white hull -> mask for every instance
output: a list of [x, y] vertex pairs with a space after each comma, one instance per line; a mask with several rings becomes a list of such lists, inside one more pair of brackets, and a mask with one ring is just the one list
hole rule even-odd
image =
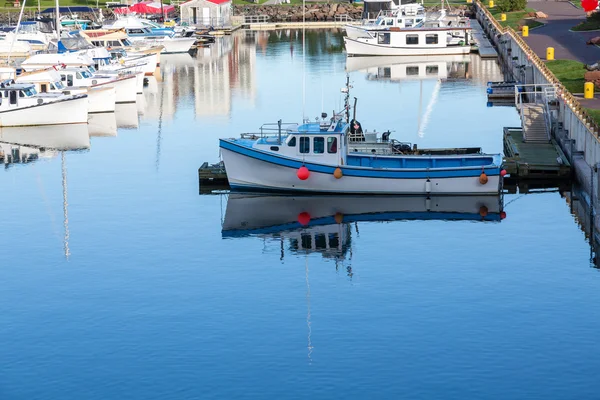
[[344, 176], [340, 179], [336, 179], [331, 173], [310, 172], [310, 177], [303, 181], [297, 178], [297, 168], [286, 167], [246, 156], [221, 147], [222, 157], [226, 167], [229, 184], [235, 189], [309, 192], [351, 194], [441, 194], [446, 195], [497, 194], [499, 190], [499, 175], [488, 176], [488, 183], [481, 185], [478, 176], [439, 178], [431, 178], [429, 183], [426, 178], [402, 178], [396, 179], [368, 177]]
[[130, 76], [120, 77], [114, 77], [108, 76], [105, 81], [100, 83], [110, 84], [115, 87], [116, 93], [115, 104], [129, 103], [133, 103], [136, 101], [137, 89], [137, 78], [135, 74]]
[[28, 127], [12, 127], [0, 129], [0, 142], [37, 148], [61, 150], [73, 150], [86, 149], [90, 148], [90, 141], [88, 133], [88, 128], [86, 124], [72, 124], [70, 125], [61, 125]]
[[88, 113], [113, 113], [115, 109], [116, 97], [116, 89], [112, 86], [104, 86], [90, 87], [87, 93], [88, 97], [89, 106]]
[[436, 213], [442, 217], [450, 219], [453, 215], [458, 219], [472, 217], [484, 217], [491, 214], [499, 214], [502, 210], [499, 195], [473, 196], [442, 196], [436, 197], [414, 196], [315, 196], [254, 195], [250, 194], [231, 193], [228, 198], [225, 216], [222, 227], [223, 231], [235, 230], [248, 231], [267, 227], [286, 226], [297, 222], [299, 213], [308, 213], [312, 221], [338, 215], [338, 219], [342, 221], [350, 216], [368, 215], [377, 220], [377, 215], [384, 214], [389, 217], [411, 218], [411, 214], [434, 219]]
[[88, 131], [90, 137], [113, 137], [117, 136], [117, 126], [115, 113], [100, 113], [98, 114], [90, 114], [88, 122]]
[[50, 125], [87, 123], [88, 111], [88, 101], [87, 96], [80, 96], [70, 99], [55, 101], [27, 107], [19, 108], [14, 108], [0, 111], [0, 127], [35, 126]]
[[461, 55], [470, 53], [471, 47], [467, 45], [463, 46], [429, 47], [405, 47], [386, 45], [381, 45], [373, 43], [367, 43], [360, 39], [352, 39], [344, 37], [345, 48], [348, 55], [363, 56], [413, 56], [436, 55]]
[[158, 53], [153, 53], [149, 54], [133, 54], [125, 60], [125, 66], [133, 64], [144, 63], [141, 66], [141, 70], [146, 76], [153, 75], [159, 66], [159, 57]]
[[189, 51], [194, 44], [196, 40], [195, 38], [168, 38], [160, 42], [164, 47], [162, 53], [185, 53]]

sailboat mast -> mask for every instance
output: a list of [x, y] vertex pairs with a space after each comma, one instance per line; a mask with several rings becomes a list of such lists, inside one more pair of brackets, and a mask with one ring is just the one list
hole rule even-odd
[[56, 0], [55, 3], [55, 21], [56, 27], [55, 27], [57, 35], [57, 40], [60, 40], [60, 31], [61, 27], [60, 22], [59, 3], [59, 0]]
[[17, 25], [14, 32], [14, 37], [13, 35], [11, 43], [10, 45], [9, 52], [7, 60], [7, 65], [10, 66], [10, 60], [12, 52], [13, 46], [17, 38], [17, 35], [19, 31], [21, 21], [25, 6], [26, 0], [23, 0], [22, 6], [20, 12], [18, 19]]

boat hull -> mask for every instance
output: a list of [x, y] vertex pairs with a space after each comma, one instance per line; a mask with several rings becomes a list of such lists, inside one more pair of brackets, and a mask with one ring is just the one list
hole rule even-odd
[[101, 86], [97, 87], [90, 87], [87, 93], [88, 95], [89, 106], [88, 113], [109, 113], [115, 111], [116, 95], [116, 89], [111, 86]]
[[466, 45], [462, 46], [457, 45], [453, 46], [439, 47], [399, 47], [387, 45], [379, 45], [375, 43], [367, 43], [360, 39], [352, 39], [348, 37], [344, 37], [345, 48], [348, 56], [416, 56], [439, 55], [456, 55], [469, 54], [472, 48]]
[[66, 99], [49, 102], [27, 107], [11, 109], [0, 111], [0, 127], [40, 126], [45, 125], [72, 124], [87, 123], [88, 115], [88, 99], [86, 95], [81, 95]]
[[60, 150], [77, 150], [90, 148], [90, 138], [88, 134], [88, 128], [86, 124], [71, 124], [69, 125], [59, 125], [31, 127], [3, 127], [0, 131], [0, 142], [8, 143], [13, 145], [26, 146], [36, 148]]
[[134, 103], [136, 101], [137, 91], [137, 76], [133, 74], [129, 76], [117, 77], [108, 76], [95, 78], [99, 81], [99, 84], [108, 84], [113, 85], [116, 91], [115, 100], [116, 104], [130, 103]]
[[297, 170], [303, 165], [302, 161], [263, 155], [257, 151], [240, 149], [234, 144], [221, 140], [221, 152], [227, 173], [228, 180], [232, 190], [321, 193], [358, 194], [407, 194], [416, 195], [429, 194], [448, 195], [497, 194], [500, 189], [500, 167], [495, 165], [485, 168], [487, 179], [486, 184], [481, 184], [479, 179], [482, 169], [472, 169], [406, 171], [348, 166], [340, 166], [343, 175], [340, 179], [336, 179], [333, 172], [338, 167], [328, 165], [305, 163], [310, 172], [309, 178], [301, 181], [297, 176]]

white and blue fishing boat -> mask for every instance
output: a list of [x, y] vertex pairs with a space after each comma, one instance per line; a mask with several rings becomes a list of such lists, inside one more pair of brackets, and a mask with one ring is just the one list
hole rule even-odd
[[[345, 110], [328, 120], [325, 113], [319, 121], [287, 126], [279, 122], [274, 135], [265, 134], [268, 128], [264, 126], [258, 134], [243, 134], [240, 138], [220, 139], [221, 154], [232, 190], [348, 194], [405, 194], [468, 195], [495, 194], [501, 190], [502, 158], [501, 154], [487, 154], [457, 151], [423, 152], [384, 137], [375, 139], [372, 150], [368, 151], [369, 143], [357, 121], [353, 119], [351, 128], [347, 95]], [[374, 149], [383, 146], [390, 146], [390, 152], [384, 152]], [[347, 94], [349, 85], [343, 89]]]

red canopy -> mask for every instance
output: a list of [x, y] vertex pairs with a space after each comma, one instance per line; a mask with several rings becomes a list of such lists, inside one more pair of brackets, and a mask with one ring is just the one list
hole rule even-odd
[[175, 10], [175, 6], [163, 4], [162, 9], [160, 2], [147, 1], [134, 4], [127, 8], [118, 8], [114, 10], [115, 13], [124, 14], [128, 13], [149, 14], [162, 14], [160, 12], [169, 13]]

